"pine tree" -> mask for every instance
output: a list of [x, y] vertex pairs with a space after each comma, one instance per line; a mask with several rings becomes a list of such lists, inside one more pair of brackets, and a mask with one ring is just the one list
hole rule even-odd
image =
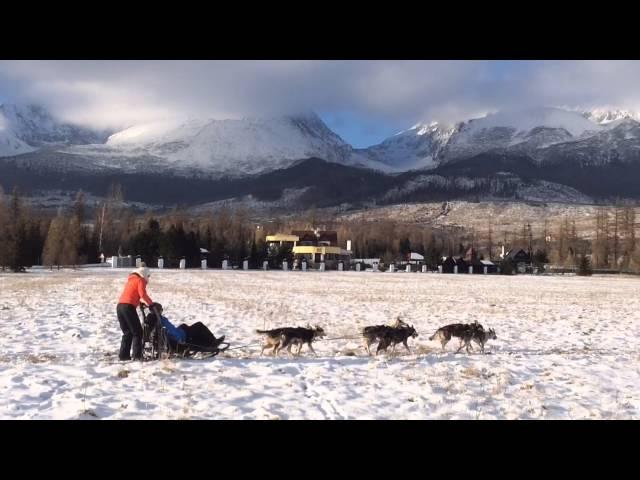
[[259, 264], [259, 259], [258, 252], [255, 235], [254, 235], [251, 243], [249, 261], [250, 268], [258, 268]]
[[591, 276], [593, 272], [592, 270], [591, 263], [588, 257], [584, 254], [582, 254], [580, 258], [577, 274], [577, 275], [582, 276]]
[[4, 234], [4, 241], [5, 261], [8, 267], [15, 272], [24, 271], [25, 267], [30, 265], [27, 223], [29, 214], [23, 205], [23, 201], [18, 189], [14, 188], [10, 202], [7, 209], [7, 215], [6, 226]]

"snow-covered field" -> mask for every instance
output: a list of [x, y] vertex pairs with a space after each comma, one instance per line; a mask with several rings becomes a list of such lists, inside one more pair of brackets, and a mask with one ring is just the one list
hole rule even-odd
[[[367, 358], [358, 338], [317, 341], [315, 358], [304, 349], [301, 358], [259, 356], [260, 346], [231, 350], [213, 359], [118, 363], [117, 352], [121, 336], [114, 309], [128, 271], [97, 269], [79, 271], [36, 271], [26, 274], [0, 274], [0, 418], [49, 419], [146, 419], [498, 419], [631, 419], [640, 417], [640, 302], [638, 277], [553, 277], [323, 272], [154, 271], [148, 288], [152, 298], [165, 306], [165, 313], [174, 323], [203, 321], [216, 335], [225, 334], [233, 347], [260, 342], [254, 329], [313, 323], [323, 326], [329, 339], [355, 336], [364, 325], [392, 322], [398, 314], [416, 327], [420, 337], [409, 340], [413, 355], [400, 346], [395, 357]], [[428, 337], [443, 324], [476, 321], [495, 329], [499, 339], [488, 342], [487, 353], [453, 354], [458, 341], [451, 341], [445, 354]]]

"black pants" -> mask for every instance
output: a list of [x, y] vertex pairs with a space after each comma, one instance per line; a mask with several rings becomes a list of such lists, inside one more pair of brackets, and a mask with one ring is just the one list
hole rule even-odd
[[121, 341], [121, 345], [119, 355], [119, 360], [129, 360], [133, 357], [134, 360], [142, 360], [142, 327], [136, 310], [133, 305], [121, 303], [117, 305], [117, 315], [120, 326], [123, 333]]

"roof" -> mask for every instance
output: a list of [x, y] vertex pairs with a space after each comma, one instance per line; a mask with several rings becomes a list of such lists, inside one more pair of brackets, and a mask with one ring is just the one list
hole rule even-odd
[[415, 252], [411, 252], [410, 255], [410, 260], [424, 260], [424, 256], [420, 254]]
[[291, 235], [278, 233], [277, 234], [271, 235], [266, 236], [266, 242], [297, 242], [299, 239], [299, 237], [295, 235]]
[[338, 241], [338, 236], [336, 231], [320, 231], [306, 230], [295, 230], [290, 233], [299, 237], [299, 242], [311, 242], [315, 244], [319, 242], [329, 242], [331, 246], [337, 245]]
[[488, 260], [480, 260], [480, 264], [481, 263], [486, 266], [493, 266], [496, 265], [492, 262]]
[[529, 257], [529, 255], [525, 249], [523, 248], [518, 247], [512, 249], [506, 254], [504, 258], [507, 259], [512, 259], [516, 257], [521, 251], [525, 256]]
[[206, 253], [210, 253], [207, 249], [201, 248], [200, 249], [200, 253], [202, 254]]

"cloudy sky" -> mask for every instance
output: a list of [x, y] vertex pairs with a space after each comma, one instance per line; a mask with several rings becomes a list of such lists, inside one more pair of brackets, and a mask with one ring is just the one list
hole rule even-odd
[[564, 106], [576, 108], [613, 107], [640, 110], [640, 61], [319, 61], [0, 61], [0, 103], [37, 103], [48, 107], [54, 115], [73, 122], [115, 128], [175, 116], [209, 116], [213, 118], [239, 118], [245, 116], [264, 116], [313, 110], [347, 141], [358, 147], [368, 146], [417, 123], [431, 121], [452, 122], [502, 109], [535, 106]]

